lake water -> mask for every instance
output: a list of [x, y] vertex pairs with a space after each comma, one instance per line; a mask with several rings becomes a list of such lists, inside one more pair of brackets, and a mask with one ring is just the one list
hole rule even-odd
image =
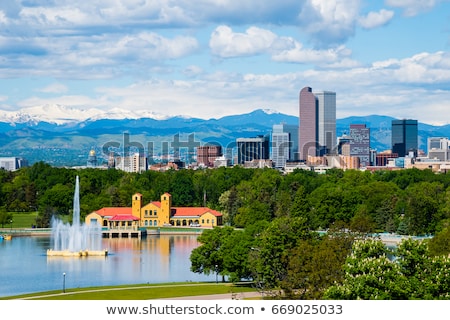
[[83, 287], [128, 284], [196, 281], [214, 281], [215, 275], [207, 276], [191, 272], [189, 258], [192, 250], [199, 246], [196, 235], [151, 235], [141, 239], [102, 239], [103, 248], [108, 249], [109, 253], [107, 257], [89, 257], [85, 258], [63, 257], [47, 257], [46, 250], [53, 247], [51, 237], [16, 237], [9, 241], [0, 241], [0, 297], [41, 291], [65, 289]]

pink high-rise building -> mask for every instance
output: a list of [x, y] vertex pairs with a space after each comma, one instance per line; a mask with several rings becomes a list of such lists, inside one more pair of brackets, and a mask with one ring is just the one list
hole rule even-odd
[[308, 156], [314, 157], [334, 153], [336, 148], [336, 92], [325, 91], [313, 93], [311, 87], [305, 87], [300, 91], [299, 98], [299, 160], [308, 160]]
[[299, 126], [299, 160], [307, 160], [308, 156], [316, 156], [317, 127], [316, 99], [310, 87], [305, 87], [300, 91], [299, 100], [299, 115], [300, 119]]

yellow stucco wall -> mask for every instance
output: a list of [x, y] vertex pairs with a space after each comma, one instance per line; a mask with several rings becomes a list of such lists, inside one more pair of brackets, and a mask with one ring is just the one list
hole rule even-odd
[[132, 196], [132, 215], [139, 219], [143, 218], [142, 217], [141, 214], [142, 202], [142, 195], [138, 193], [137, 193]]
[[205, 212], [199, 219], [199, 223], [202, 227], [213, 226], [217, 226], [217, 217], [209, 212]]
[[172, 204], [171, 194], [165, 193], [161, 196], [161, 210], [159, 215], [158, 216], [158, 224], [159, 226], [163, 226], [164, 224], [168, 224], [170, 220], [170, 215]]
[[158, 206], [152, 203], [149, 203], [141, 208], [141, 217], [140, 226], [142, 227], [161, 226], [159, 222], [158, 218], [160, 214], [161, 210]]
[[91, 224], [91, 220], [96, 221], [97, 221], [97, 225], [98, 224], [101, 226], [103, 226], [103, 220], [102, 216], [101, 216], [95, 212], [93, 212], [89, 214], [85, 217], [85, 223], [86, 225], [90, 225]]

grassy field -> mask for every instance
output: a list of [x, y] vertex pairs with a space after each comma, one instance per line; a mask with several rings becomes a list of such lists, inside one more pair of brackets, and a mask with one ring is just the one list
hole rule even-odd
[[[23, 213], [11, 212], [12, 216], [12, 227], [10, 223], [4, 224], [4, 228], [30, 228], [33, 226], [31, 225], [36, 225], [36, 212], [29, 212]], [[61, 218], [63, 222], [67, 223], [69, 219], [69, 216], [62, 216], [64, 217], [59, 217]]]
[[[12, 221], [13, 219], [12, 228], [29, 228], [36, 224], [36, 212], [32, 212], [28, 213], [12, 213], [13, 216]], [[5, 227], [10, 227], [10, 225], [5, 225]]]
[[230, 294], [230, 296], [235, 293], [257, 291], [248, 283], [239, 284], [221, 283], [205, 283], [181, 283], [159, 284], [150, 284], [115, 286], [67, 289], [63, 294], [61, 290], [44, 292], [8, 297], [0, 298], [0, 300], [22, 299], [33, 300], [136, 300], [159, 299], [178, 297], [218, 294]]

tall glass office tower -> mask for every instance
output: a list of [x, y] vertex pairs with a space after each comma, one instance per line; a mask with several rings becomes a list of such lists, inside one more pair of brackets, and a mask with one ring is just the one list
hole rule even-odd
[[407, 156], [410, 152], [414, 152], [414, 156], [417, 156], [418, 146], [418, 120], [404, 119], [402, 120], [392, 120], [392, 152], [398, 154], [399, 157]]
[[308, 156], [319, 156], [333, 152], [336, 146], [336, 92], [325, 91], [313, 93], [311, 87], [305, 87], [300, 91], [299, 100], [299, 160], [307, 160]]
[[271, 150], [272, 159], [274, 163], [275, 167], [280, 168], [284, 167], [287, 161], [294, 161], [298, 155], [298, 139], [299, 133], [298, 126], [294, 125], [288, 125], [283, 123], [273, 125], [272, 133]]

